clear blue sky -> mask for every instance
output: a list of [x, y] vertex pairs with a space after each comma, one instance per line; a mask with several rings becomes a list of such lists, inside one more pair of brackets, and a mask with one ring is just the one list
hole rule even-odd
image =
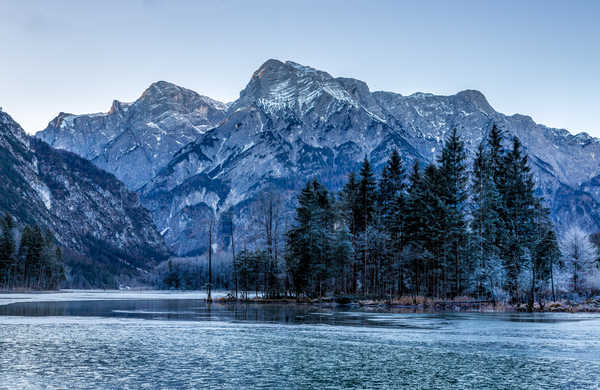
[[235, 100], [255, 69], [268, 58], [291, 60], [327, 71], [334, 76], [354, 77], [366, 81], [372, 90], [386, 90], [407, 94], [419, 91], [450, 95], [467, 88], [481, 90], [498, 112], [530, 114], [537, 122], [600, 136], [600, 1], [285, 1], [55, 1], [1, 0], [0, 8], [0, 105], [30, 132], [40, 130], [59, 112], [85, 113], [107, 111], [112, 100], [133, 101], [153, 81], [167, 80], [222, 101]]

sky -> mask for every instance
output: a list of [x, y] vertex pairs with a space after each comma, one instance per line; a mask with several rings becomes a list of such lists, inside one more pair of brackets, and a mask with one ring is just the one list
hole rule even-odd
[[600, 1], [483, 1], [356, 1], [352, 0], [308, 1], [161, 1], [157, 0], [103, 1], [44, 1], [0, 0], [0, 106], [31, 133], [41, 130], [61, 111], [78, 114], [108, 111], [112, 100], [133, 101], [154, 81], [166, 80], [224, 102], [235, 100], [256, 69], [269, 58], [290, 60], [326, 71], [334, 76], [353, 77], [367, 82], [371, 90], [388, 90], [406, 95], [421, 92], [450, 95], [465, 89], [479, 89], [496, 110], [508, 114], [520, 113], [531, 116], [538, 123], [600, 137]]

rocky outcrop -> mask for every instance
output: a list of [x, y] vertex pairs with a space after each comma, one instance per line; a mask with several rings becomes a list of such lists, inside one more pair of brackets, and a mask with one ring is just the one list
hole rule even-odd
[[71, 151], [91, 161], [100, 168], [112, 173], [126, 184], [129, 189], [135, 190], [153, 178], [163, 166], [167, 164], [175, 153], [198, 136], [224, 119], [226, 106], [221, 103], [187, 89], [162, 81], [153, 84], [133, 103], [123, 103], [115, 100], [107, 113], [76, 115], [61, 113], [49, 123], [47, 128], [37, 134], [38, 138], [42, 139], [55, 148]]

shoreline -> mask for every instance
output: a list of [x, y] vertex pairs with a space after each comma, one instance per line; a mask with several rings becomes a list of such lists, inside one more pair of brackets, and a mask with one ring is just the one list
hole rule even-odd
[[[450, 312], [493, 313], [511, 312], [515, 313], [528, 312], [527, 304], [521, 304], [516, 306], [501, 302], [456, 300], [438, 300], [420, 297], [424, 301], [420, 303], [401, 303], [402, 298], [391, 302], [387, 300], [362, 300], [358, 299], [342, 303], [337, 302], [335, 298], [331, 297], [319, 299], [304, 299], [298, 300], [294, 298], [261, 298], [237, 299], [228, 296], [217, 299], [213, 299], [213, 303], [232, 304], [276, 304], [309, 305], [323, 307], [344, 307], [378, 311], [383, 312], [417, 312], [446, 313]], [[600, 313], [600, 298], [590, 298], [580, 302], [572, 302], [568, 300], [551, 301], [544, 304], [543, 308], [536, 304], [532, 313]]]
[[[325, 297], [318, 299], [286, 297], [282, 298], [267, 298], [251, 296], [247, 299], [237, 299], [227, 290], [214, 290], [212, 294], [214, 304], [299, 305], [307, 305], [324, 308], [345, 308], [392, 313], [411, 312], [447, 313], [452, 312], [478, 313], [527, 312], [527, 304], [511, 305], [506, 303], [471, 299], [467, 297], [459, 297], [454, 300], [418, 297], [402, 297], [389, 300], [377, 300], [342, 297]], [[116, 290], [105, 290], [96, 289], [90, 290], [26, 291], [0, 291], [0, 306], [19, 303], [63, 302], [72, 301], [127, 300], [195, 300], [206, 301], [207, 296], [206, 291], [164, 290], [138, 289]], [[559, 300], [555, 302], [546, 302], [542, 308], [536, 303], [533, 313], [600, 313], [600, 296], [581, 301]]]

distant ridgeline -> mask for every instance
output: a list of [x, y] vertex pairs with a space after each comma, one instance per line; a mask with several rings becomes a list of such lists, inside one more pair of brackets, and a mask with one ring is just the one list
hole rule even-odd
[[61, 248], [56, 245], [53, 234], [49, 231], [43, 231], [38, 225], [32, 226], [26, 225], [22, 231], [18, 231], [11, 214], [5, 214], [0, 221], [0, 289], [10, 289], [21, 288], [51, 290], [59, 288], [61, 283], [65, 280], [65, 270]]
[[260, 215], [266, 234], [265, 247], [254, 251], [243, 250], [236, 256], [233, 269], [235, 285], [243, 292], [261, 291], [269, 298], [291, 293], [297, 296], [318, 297], [337, 294], [382, 298], [407, 295], [451, 298], [466, 295], [487, 299], [506, 299], [514, 303], [527, 301], [530, 305], [554, 293], [554, 280], [560, 257], [560, 252], [548, 211], [534, 194], [534, 184], [525, 153], [518, 138], [514, 137], [510, 148], [504, 150], [500, 131], [494, 125], [487, 140], [481, 143], [471, 169], [467, 166], [464, 145], [455, 130], [450, 133], [436, 162], [422, 168], [416, 163], [407, 174], [397, 151], [393, 152], [378, 183], [367, 158], [363, 163], [358, 176], [350, 172], [347, 183], [338, 194], [331, 193], [316, 179], [308, 181], [298, 197], [295, 222], [287, 232], [283, 263], [278, 254], [276, 219], [279, 207], [276, 193], [268, 194]]

